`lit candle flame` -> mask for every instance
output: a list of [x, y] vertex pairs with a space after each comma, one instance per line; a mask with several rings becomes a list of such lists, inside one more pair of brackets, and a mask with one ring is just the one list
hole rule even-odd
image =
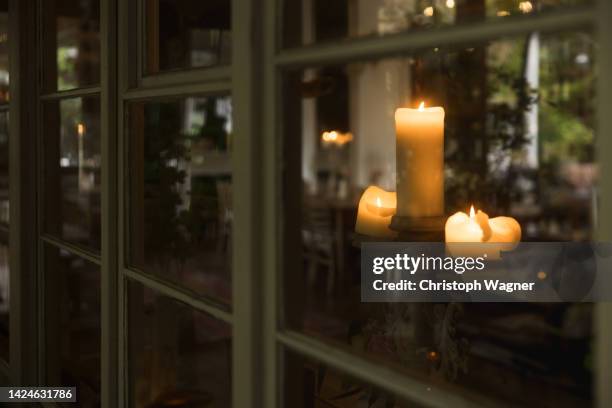
[[84, 124], [80, 123], [78, 123], [77, 127], [77, 131], [79, 136], [83, 136], [84, 134], [85, 129]]
[[376, 206], [380, 208], [381, 206], [382, 208], [382, 204], [379, 196], [378, 198], [377, 196], [376, 201]]
[[424, 102], [421, 102], [418, 108], [418, 111], [424, 111]]
[[475, 206], [471, 205], [470, 212], [470, 218], [474, 218], [475, 216], [475, 212], [474, 207]]

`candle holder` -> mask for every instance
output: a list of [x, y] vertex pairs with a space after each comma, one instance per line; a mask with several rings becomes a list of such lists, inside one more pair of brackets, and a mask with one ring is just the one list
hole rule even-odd
[[446, 220], [446, 216], [416, 217], [411, 217], [395, 215], [391, 219], [390, 229], [398, 232], [397, 241], [428, 242], [444, 242], [445, 235], [444, 228]]
[[374, 237], [358, 233], [354, 233], [351, 241], [353, 246], [357, 248], [361, 249], [361, 243], [374, 243], [379, 242], [383, 243], [386, 242], [395, 241], [395, 238], [381, 237]]

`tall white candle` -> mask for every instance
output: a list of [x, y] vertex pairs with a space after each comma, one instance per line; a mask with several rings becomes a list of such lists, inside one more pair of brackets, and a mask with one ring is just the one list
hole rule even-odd
[[398, 216], [419, 217], [442, 216], [444, 212], [444, 109], [440, 107], [425, 108], [423, 102], [418, 109], [402, 108], [396, 110], [395, 117], [397, 142], [396, 148], [397, 184], [397, 212]]

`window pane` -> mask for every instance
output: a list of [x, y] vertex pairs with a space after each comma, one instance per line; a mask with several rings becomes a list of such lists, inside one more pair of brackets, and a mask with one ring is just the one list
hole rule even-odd
[[6, 0], [0, 2], [0, 103], [9, 102], [9, 64], [8, 57], [9, 53], [8, 46], [8, 1]]
[[[437, 369], [449, 385], [461, 385], [469, 394], [486, 394], [522, 405], [547, 400], [552, 405], [582, 406], [591, 402], [591, 304], [466, 304], [456, 310], [443, 305], [360, 303], [360, 239], [355, 231], [359, 198], [369, 185], [396, 192], [396, 155], [402, 153], [396, 139], [394, 112], [397, 107], [418, 106], [421, 100], [428, 106], [443, 106], [445, 114], [443, 181], [445, 217], [474, 205], [493, 216], [508, 215], [520, 221], [525, 241], [583, 241], [591, 238], [596, 226], [597, 169], [594, 156], [595, 136], [594, 40], [589, 32], [569, 32], [509, 38], [462, 48], [424, 50], [409, 56], [305, 69], [284, 75], [283, 124], [284, 159], [283, 230], [285, 325], [415, 375]], [[440, 317], [462, 312], [456, 323], [456, 338], [447, 346], [434, 331]], [[428, 164], [433, 151], [410, 159], [415, 163], [424, 158]], [[448, 347], [457, 347], [460, 356], [450, 360]], [[431, 174], [423, 170], [412, 182], [416, 184]], [[394, 239], [384, 234], [374, 238], [383, 241]]]
[[9, 314], [10, 308], [9, 289], [10, 285], [9, 252], [9, 155], [8, 122], [9, 112], [5, 111], [0, 113], [0, 357], [9, 362]]
[[164, 71], [197, 67], [206, 67], [229, 64], [231, 55], [231, 2], [227, 0], [200, 1], [192, 0], [146, 0], [146, 33], [145, 74], [152, 74]]
[[130, 407], [231, 407], [231, 327], [225, 323], [179, 302], [158, 294], [136, 282], [129, 281], [129, 326], [128, 341], [129, 393]]
[[345, 0], [335, 1], [313, 0], [284, 0], [283, 29], [283, 46], [290, 47], [355, 37], [380, 36], [411, 30], [418, 30], [483, 21], [483, 20], [500, 21], [504, 19], [513, 19], [572, 6], [590, 4], [592, 0], [472, 0]]
[[[352, 378], [347, 375], [324, 364], [291, 351], [285, 351], [283, 355], [283, 371], [281, 379], [283, 394], [283, 407], [302, 408], [327, 407], [348, 408], [363, 408], [377, 407], [394, 408], [417, 408], [422, 406], [413, 402], [409, 403], [394, 395], [362, 381]], [[425, 386], [422, 391], [424, 393], [429, 392]]]
[[132, 266], [181, 284], [194, 291], [214, 297], [223, 302], [230, 302], [231, 290], [231, 244], [232, 222], [231, 168], [231, 102], [229, 97], [192, 97], [181, 99], [132, 103], [129, 107], [130, 145], [130, 237], [129, 260]]
[[8, 362], [10, 357], [9, 350], [10, 339], [9, 335], [10, 327], [9, 323], [10, 313], [10, 279], [8, 230], [4, 228], [0, 227], [0, 358], [1, 358]]
[[100, 321], [100, 272], [99, 267], [83, 259], [46, 244], [44, 248], [45, 264], [45, 306], [44, 310], [46, 349], [46, 384], [50, 386], [76, 386], [79, 407], [98, 407], [100, 403], [100, 340], [101, 336]]
[[0, 226], [4, 226], [8, 228], [9, 218], [9, 111], [2, 111], [0, 114]]
[[43, 10], [41, 14], [43, 26], [42, 32], [44, 33], [42, 47], [44, 55], [43, 84], [43, 92], [51, 92], [96, 85], [100, 82], [100, 28], [99, 15], [100, 9], [99, 0], [46, 0], [42, 2]]
[[44, 116], [43, 141], [45, 158], [44, 163], [44, 231], [67, 241], [83, 246], [92, 251], [99, 251], [100, 241], [100, 165], [101, 161], [100, 150], [100, 106], [98, 97], [83, 97], [44, 102], [43, 111]]

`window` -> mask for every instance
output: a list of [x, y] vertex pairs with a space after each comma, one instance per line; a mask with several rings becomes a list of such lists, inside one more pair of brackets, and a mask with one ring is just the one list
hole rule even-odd
[[[445, 112], [439, 208], [447, 216], [472, 204], [493, 214], [510, 214], [522, 224], [524, 241], [582, 241], [611, 238], [612, 218], [603, 210], [611, 206], [610, 161], [612, 122], [612, 46], [612, 3], [606, 0], [263, 0], [136, 0], [12, 0], [0, 3], [0, 378], [48, 386], [77, 386], [79, 407], [382, 407], [535, 405], [573, 407], [610, 405], [610, 357], [599, 352], [610, 344], [610, 304], [364, 303], [360, 296], [360, 245], [366, 238], [356, 228], [359, 198], [370, 185], [393, 192], [398, 181], [394, 112], [398, 107], [441, 106]], [[396, 231], [385, 229], [382, 241], [395, 239]]]
[[93, 407], [99, 406], [101, 399], [102, 285], [100, 252], [101, 234], [101, 168], [102, 164], [100, 122], [100, 4], [95, 1], [72, 1], [42, 2], [40, 12], [44, 16], [42, 28], [42, 49], [40, 94], [38, 98], [42, 121], [38, 145], [43, 153], [38, 175], [41, 188], [39, 207], [41, 218], [39, 241], [43, 288], [43, 304], [41, 336], [44, 346], [41, 352], [45, 362], [43, 377], [46, 384], [78, 387], [81, 405]]
[[9, 92], [8, 35], [8, 5], [0, 2], [0, 358], [9, 363], [9, 345], [10, 287], [9, 242], [9, 158], [9, 108], [10, 96]]
[[[462, 404], [497, 405], [500, 400], [526, 406], [542, 404], [542, 400], [573, 406], [593, 405], [595, 373], [585, 359], [595, 358], [595, 306], [588, 304], [481, 304], [361, 303], [360, 244], [369, 238], [360, 235], [355, 223], [360, 198], [369, 185], [395, 192], [397, 181], [395, 111], [398, 107], [442, 106], [445, 110], [443, 208], [446, 216], [474, 205], [496, 214], [509, 214], [520, 221], [525, 241], [582, 241], [594, 239], [601, 224], [599, 196], [602, 182], [596, 151], [599, 144], [596, 73], [598, 69], [598, 38], [587, 24], [576, 24], [580, 13], [590, 9], [590, 2], [390, 1], [321, 2], [308, 1], [282, 2], [280, 48], [274, 59], [277, 99], [274, 124], [279, 130], [281, 156], [278, 212], [283, 219], [270, 224], [281, 229], [279, 282], [278, 339], [284, 354], [284, 367], [279, 375], [285, 387], [282, 401], [291, 406], [359, 406], [359, 400], [374, 406], [404, 406], [402, 401], [454, 407], [446, 398], [460, 398]], [[393, 370], [382, 380], [372, 373], [380, 366]], [[374, 241], [393, 240], [397, 233], [390, 229]], [[345, 381], [343, 373], [358, 373], [358, 380]]]
[[126, 64], [119, 66], [119, 82], [126, 80], [126, 86], [118, 94], [120, 132], [117, 146], [124, 161], [118, 169], [118, 209], [123, 212], [120, 234], [118, 274], [127, 291], [118, 300], [126, 309], [125, 326], [126, 347], [119, 369], [124, 375], [126, 405], [133, 407], [179, 405], [231, 407], [236, 395], [235, 346], [236, 339], [233, 290], [235, 213], [234, 204], [241, 194], [234, 189], [235, 171], [234, 153], [246, 136], [235, 138], [234, 93], [230, 84], [233, 26], [229, 1], [202, 2], [145, 0], [141, 2], [142, 9], [126, 3], [119, 10], [144, 29], [136, 32], [125, 26], [120, 28], [127, 39], [118, 52], [126, 56]]

